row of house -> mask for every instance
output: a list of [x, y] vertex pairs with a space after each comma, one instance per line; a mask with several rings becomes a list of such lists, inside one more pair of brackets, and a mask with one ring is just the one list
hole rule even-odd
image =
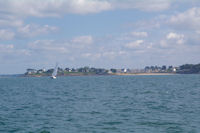
[[[171, 66], [168, 67], [168, 68], [165, 66], [160, 67], [156, 66], [147, 66], [143, 69], [129, 69], [125, 68], [121, 69], [113, 69], [115, 68], [109, 69], [97, 68], [83, 67], [75, 69], [76, 68], [69, 68], [61, 69], [63, 68], [58, 68], [58, 73], [73, 72], [89, 73], [104, 74], [121, 73], [150, 73], [154, 72], [152, 73], [167, 72], [176, 72], [178, 68]], [[32, 69], [27, 69], [26, 75], [27, 74], [37, 74], [48, 73], [52, 73], [53, 71], [53, 69], [48, 69], [47, 71], [44, 69], [38, 69], [40, 70]]]
[[[104, 74], [117, 73], [126, 73], [131, 72], [130, 69], [109, 69], [109, 70], [101, 68], [97, 68], [81, 67], [83, 68], [79, 68], [75, 69], [73, 68], [69, 68], [61, 69], [63, 68], [58, 68], [58, 73], [70, 72], [74, 72], [77, 73], [75, 72], [88, 73]], [[52, 73], [53, 71], [53, 69], [48, 69], [47, 71], [44, 69], [35, 70], [37, 69], [31, 69], [29, 68], [25, 74], [31, 75], [32, 74], [37, 74], [48, 73]]]
[[40, 70], [32, 69], [27, 69], [27, 72], [25, 73], [30, 74], [34, 74], [39, 73], [40, 74], [45, 72], [45, 69], [38, 69]]
[[169, 66], [170, 67], [164, 66], [161, 67], [157, 66], [146, 66], [144, 70], [144, 72], [149, 73], [153, 73], [151, 72], [156, 73], [162, 72], [160, 73], [167, 72], [176, 72], [178, 68], [177, 67]]

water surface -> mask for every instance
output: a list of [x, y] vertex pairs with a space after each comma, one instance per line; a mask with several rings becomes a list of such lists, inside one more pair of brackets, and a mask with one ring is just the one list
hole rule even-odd
[[50, 79], [49, 77], [31, 78], [0, 78], [0, 132], [5, 133], [49, 133], [47, 132], [56, 133], [133, 133], [131, 132], [140, 133], [200, 133], [200, 75], [169, 75], [167, 76], [161, 75], [159, 76], [91, 76], [59, 77], [55, 80]]

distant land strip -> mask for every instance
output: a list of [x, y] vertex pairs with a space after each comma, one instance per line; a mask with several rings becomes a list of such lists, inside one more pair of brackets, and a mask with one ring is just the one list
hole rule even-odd
[[[183, 74], [200, 74], [200, 64], [185, 64], [178, 67], [168, 66], [164, 65], [160, 67], [161, 66], [147, 66], [143, 69], [131, 69], [127, 68], [117, 69], [113, 68], [109, 69], [100, 68], [88, 67], [74, 68], [64, 68], [66, 69], [60, 68], [58, 66], [57, 76], [84, 76], [103, 75], [164, 75]], [[43, 69], [35, 70], [37, 69], [28, 68], [26, 72], [26, 73], [23, 74], [23, 76], [30, 77], [34, 77], [49, 76], [53, 73], [54, 69], [49, 69], [47, 70]]]

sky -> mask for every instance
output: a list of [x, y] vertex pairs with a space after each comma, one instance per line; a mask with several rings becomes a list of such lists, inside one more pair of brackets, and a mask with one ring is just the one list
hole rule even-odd
[[0, 74], [12, 74], [25, 73], [27, 68], [33, 68], [37, 69], [44, 68], [46, 69], [53, 68], [57, 62], [61, 68], [76, 68], [85, 66], [101, 68], [132, 68], [130, 69], [143, 68], [146, 66], [156, 65], [160, 66], [165, 65], [170, 65], [177, 66], [188, 63], [200, 63], [200, 0], [0, 0]]

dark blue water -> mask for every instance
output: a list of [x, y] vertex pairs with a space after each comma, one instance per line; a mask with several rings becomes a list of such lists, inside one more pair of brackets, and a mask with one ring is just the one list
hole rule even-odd
[[170, 75], [168, 76], [104, 76], [58, 77], [55, 81], [47, 77], [35, 78], [0, 78], [0, 132], [3, 133], [83, 133], [161, 133], [200, 133], [200, 75]]

